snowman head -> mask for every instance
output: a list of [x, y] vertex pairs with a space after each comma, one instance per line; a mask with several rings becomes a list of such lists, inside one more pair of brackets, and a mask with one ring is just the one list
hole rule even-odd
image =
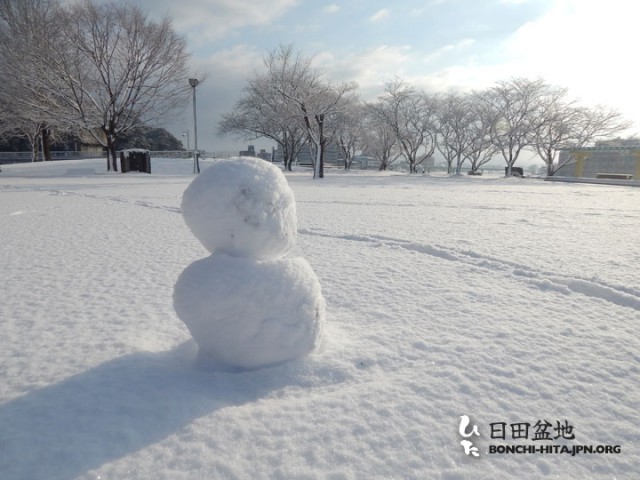
[[182, 200], [182, 209], [184, 220], [194, 235], [210, 253], [219, 252], [233, 256], [260, 259], [278, 258], [286, 254], [295, 243], [297, 228], [295, 198], [281, 170], [263, 159], [242, 157], [217, 161], [196, 177], [184, 192]]

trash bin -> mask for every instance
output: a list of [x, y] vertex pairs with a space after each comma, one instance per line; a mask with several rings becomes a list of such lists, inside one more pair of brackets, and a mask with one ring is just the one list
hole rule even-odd
[[[514, 176], [524, 177], [524, 169], [521, 167], [512, 167], [511, 170], [511, 175]], [[505, 167], [505, 176], [508, 175], [508, 167]]]
[[147, 150], [137, 149], [122, 150], [120, 154], [121, 172], [126, 173], [130, 171], [142, 172], [147, 173], [151, 173], [150, 152]]

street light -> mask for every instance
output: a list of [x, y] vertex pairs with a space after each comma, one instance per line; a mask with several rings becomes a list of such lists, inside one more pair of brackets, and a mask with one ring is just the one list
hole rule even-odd
[[198, 157], [199, 156], [198, 147], [197, 126], [196, 103], [196, 87], [199, 83], [199, 80], [196, 78], [190, 78], [189, 83], [193, 90], [193, 106], [194, 128], [194, 147], [195, 151], [194, 158], [194, 169], [193, 174], [200, 173], [200, 169]]

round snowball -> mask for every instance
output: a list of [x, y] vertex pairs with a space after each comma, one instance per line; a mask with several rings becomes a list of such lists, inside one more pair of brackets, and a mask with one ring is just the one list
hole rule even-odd
[[285, 255], [295, 243], [297, 230], [295, 198], [282, 171], [270, 163], [261, 159], [243, 157], [218, 161], [199, 174], [185, 190], [182, 200], [183, 217], [190, 230], [209, 252], [221, 252], [233, 256], [263, 259], [276, 258]]
[[321, 286], [310, 265], [302, 258], [282, 258], [263, 261], [220, 254], [215, 254], [190, 264], [180, 276], [174, 288], [174, 307], [179, 317], [187, 326], [200, 349], [199, 355], [225, 367], [244, 369], [256, 369], [304, 357], [315, 350], [321, 342], [325, 315], [325, 301], [321, 293]]

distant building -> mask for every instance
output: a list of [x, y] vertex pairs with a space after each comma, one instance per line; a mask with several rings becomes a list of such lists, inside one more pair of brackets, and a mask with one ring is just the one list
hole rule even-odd
[[[100, 129], [94, 129], [93, 133], [86, 131], [82, 131], [79, 135], [79, 149], [81, 152], [92, 153], [102, 153], [107, 149], [102, 145], [106, 144], [106, 134]], [[94, 136], [94, 135], [101, 139], [103, 143], [98, 142]]]
[[354, 157], [351, 167], [352, 168], [367, 169], [372, 168], [379, 169], [379, 164], [378, 160], [372, 157], [365, 155], [358, 155]]
[[[339, 154], [338, 148], [336, 144], [332, 143], [326, 146], [324, 154], [324, 165], [338, 165], [342, 163], [342, 158]], [[314, 162], [312, 156], [311, 149], [309, 144], [304, 144], [293, 162], [294, 165], [312, 166]], [[278, 148], [273, 150], [273, 162], [283, 162], [284, 157], [282, 149]]]
[[264, 149], [261, 149], [259, 153], [256, 153], [254, 145], [249, 145], [246, 151], [240, 151], [239, 154], [240, 156], [251, 157], [255, 157], [260, 158], [267, 161], [271, 161], [273, 156]]
[[631, 139], [619, 139], [597, 142], [594, 147], [590, 147], [562, 150], [559, 156], [559, 164], [564, 163], [571, 154], [575, 157], [575, 161], [559, 169], [556, 175], [569, 177], [594, 178], [609, 176], [626, 176], [640, 181], [640, 140], [633, 138]]
[[249, 145], [247, 150], [245, 151], [241, 151], [239, 152], [239, 156], [252, 157], [256, 157], [255, 151], [255, 147], [253, 145]]
[[272, 161], [272, 154], [268, 153], [265, 149], [261, 149], [259, 153], [258, 152], [257, 157], [262, 159], [266, 161]]
[[277, 147], [273, 149], [272, 154], [272, 158], [273, 162], [283, 162], [284, 156], [283, 151], [281, 148]]

